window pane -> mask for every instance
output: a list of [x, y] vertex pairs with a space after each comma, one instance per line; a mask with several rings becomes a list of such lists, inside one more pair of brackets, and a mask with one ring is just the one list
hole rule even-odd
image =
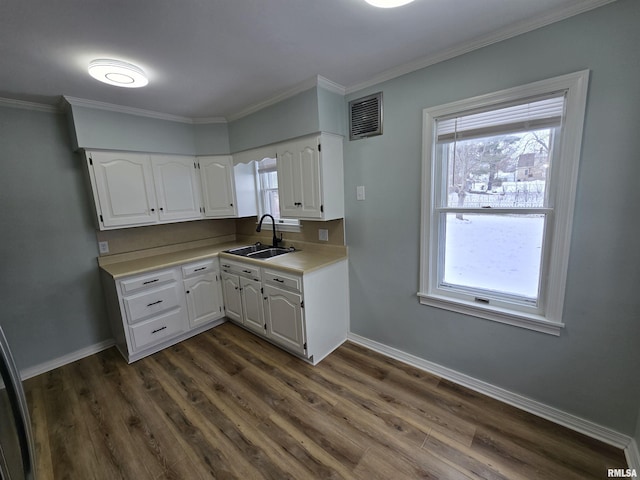
[[537, 300], [540, 275], [542, 246], [544, 230], [544, 215], [514, 215], [466, 214], [446, 213], [446, 226], [444, 244], [444, 267], [442, 285], [453, 286], [497, 292], [503, 295], [517, 296], [529, 300]]
[[449, 207], [479, 208], [489, 206], [495, 208], [534, 208], [546, 206], [547, 179], [551, 160], [552, 144], [554, 128], [444, 143], [439, 149], [441, 161], [446, 169], [446, 195], [442, 202]]
[[265, 213], [269, 213], [276, 219], [280, 219], [279, 206], [279, 199], [278, 190], [276, 189], [274, 190], [265, 190], [264, 195], [265, 193]]

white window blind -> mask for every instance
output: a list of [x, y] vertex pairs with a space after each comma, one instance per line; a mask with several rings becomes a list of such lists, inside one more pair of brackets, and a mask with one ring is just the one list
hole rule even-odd
[[264, 173], [273, 171], [277, 171], [277, 167], [276, 158], [264, 158], [264, 159], [258, 162], [257, 161], [258, 169], [258, 173]]
[[436, 119], [436, 133], [438, 143], [445, 143], [458, 140], [482, 137], [513, 132], [556, 127], [561, 125], [564, 112], [565, 97], [563, 93], [550, 97], [531, 99], [525, 103], [521, 103], [514, 105], [508, 105], [501, 108], [490, 107], [492, 110], [467, 112], [463, 115]]

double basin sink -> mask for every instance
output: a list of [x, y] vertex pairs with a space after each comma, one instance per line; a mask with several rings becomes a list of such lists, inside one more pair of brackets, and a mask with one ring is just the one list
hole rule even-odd
[[224, 251], [228, 253], [254, 259], [265, 259], [270, 258], [295, 251], [294, 248], [287, 248], [268, 246], [257, 243], [255, 244], [231, 249]]

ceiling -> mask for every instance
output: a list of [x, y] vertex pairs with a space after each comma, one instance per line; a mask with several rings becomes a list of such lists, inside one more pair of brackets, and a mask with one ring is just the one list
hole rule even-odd
[[[614, 1], [609, 0], [420, 0], [396, 9], [379, 9], [358, 0], [3, 0], [0, 4], [0, 97], [44, 104], [58, 104], [62, 95], [157, 112], [191, 119], [236, 118], [257, 104], [292, 89], [321, 75], [348, 92]], [[114, 58], [137, 64], [148, 74], [149, 85], [141, 89], [125, 89], [99, 83], [86, 74], [89, 61], [97, 58]]]

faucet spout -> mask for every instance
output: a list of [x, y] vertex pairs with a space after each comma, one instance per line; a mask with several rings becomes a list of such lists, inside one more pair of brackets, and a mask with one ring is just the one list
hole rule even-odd
[[273, 233], [272, 244], [273, 247], [277, 247], [278, 243], [283, 241], [282, 240], [282, 233], [280, 238], [277, 237], [276, 230], [275, 220], [273, 216], [270, 214], [264, 214], [260, 219], [258, 225], [256, 229], [256, 232], [260, 232], [262, 227], [262, 224], [265, 218], [266, 217], [270, 217], [272, 222]]

